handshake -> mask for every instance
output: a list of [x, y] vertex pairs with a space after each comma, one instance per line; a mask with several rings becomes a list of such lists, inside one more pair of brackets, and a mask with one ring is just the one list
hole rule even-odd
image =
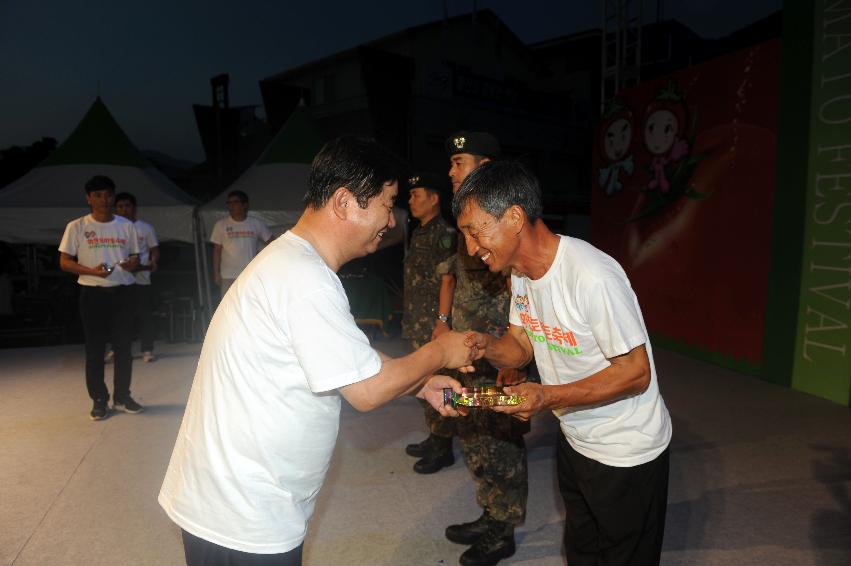
[[[468, 407], [488, 408], [495, 411], [511, 413], [522, 420], [527, 420], [531, 414], [522, 414], [526, 398], [526, 383], [516, 387], [521, 380], [525, 380], [525, 373], [507, 369], [502, 369], [495, 385], [485, 387], [463, 388], [457, 380], [445, 375], [435, 375], [430, 378], [417, 396], [427, 401], [443, 416], [467, 415]], [[443, 367], [457, 369], [463, 373], [471, 373], [475, 371], [474, 362], [484, 357], [492, 338], [489, 334], [474, 332], [459, 332], [451, 331], [439, 335], [430, 344], [440, 348], [443, 354]]]
[[443, 367], [459, 370], [464, 373], [470, 373], [474, 371], [473, 362], [484, 357], [486, 342], [480, 333], [449, 331], [440, 335], [432, 342], [442, 349], [444, 357]]

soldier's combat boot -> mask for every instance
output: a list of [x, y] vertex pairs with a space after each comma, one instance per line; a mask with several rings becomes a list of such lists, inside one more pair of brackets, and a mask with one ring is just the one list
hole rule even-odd
[[428, 451], [424, 453], [423, 457], [414, 464], [413, 468], [415, 472], [422, 474], [429, 474], [434, 473], [445, 467], [453, 465], [455, 460], [452, 448], [452, 437], [447, 437], [431, 436], [433, 441]]
[[435, 435], [431, 434], [425, 439], [418, 443], [408, 444], [405, 449], [406, 454], [413, 457], [422, 458], [430, 449], [434, 441]]
[[473, 544], [487, 532], [492, 520], [485, 510], [479, 518], [474, 521], [465, 523], [451, 525], [446, 528], [445, 535], [448, 540], [455, 543], [469, 545]]
[[487, 532], [482, 536], [466, 551], [462, 554], [459, 561], [462, 566], [495, 566], [501, 559], [510, 557], [515, 553], [514, 528], [511, 524], [495, 521], [491, 521]]

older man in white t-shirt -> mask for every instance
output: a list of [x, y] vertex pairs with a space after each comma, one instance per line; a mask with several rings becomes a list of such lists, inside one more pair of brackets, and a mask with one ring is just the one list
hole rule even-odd
[[107, 341], [111, 341], [115, 354], [113, 408], [131, 413], [139, 413], [143, 407], [130, 396], [132, 364], [131, 352], [133, 301], [131, 286], [136, 282], [132, 271], [137, 267], [139, 250], [136, 229], [131, 221], [113, 214], [115, 184], [109, 177], [95, 176], [85, 184], [86, 200], [92, 212], [67, 224], [59, 246], [61, 270], [78, 275], [80, 288], [79, 305], [85, 340], [86, 361], [85, 365], [86, 383], [89, 395], [93, 402], [90, 418], [96, 421], [108, 416], [109, 393], [104, 381], [104, 354]]
[[272, 235], [265, 223], [260, 219], [248, 216], [249, 204], [248, 195], [239, 189], [229, 192], [226, 201], [228, 216], [217, 221], [211, 233], [210, 240], [213, 244], [213, 253], [212, 257], [214, 281], [220, 288], [220, 294], [223, 298], [230, 287], [242, 271], [257, 254], [260, 243], [268, 244], [273, 240]]
[[461, 390], [459, 382], [444, 376], [428, 377], [442, 367], [457, 367], [471, 363], [472, 353], [462, 333], [448, 333], [407, 356], [395, 360], [374, 350], [355, 322], [337, 271], [349, 260], [375, 252], [387, 231], [395, 226], [393, 212], [399, 166], [394, 156], [372, 139], [345, 136], [328, 143], [313, 160], [305, 211], [295, 226], [263, 250], [245, 270], [219, 305], [208, 328], [182, 424], [158, 499], [169, 517], [182, 528], [187, 564], [254, 564], [299, 565], [307, 526], [329, 465], [338, 432], [341, 396], [357, 409], [366, 412], [406, 393], [417, 392], [445, 415], [458, 414], [443, 405], [443, 386]]
[[464, 181], [453, 202], [453, 209], [470, 255], [479, 257], [492, 271], [513, 270], [508, 333], [497, 339], [486, 333], [471, 333], [468, 343], [476, 347], [481, 355], [499, 367], [520, 367], [535, 358], [542, 384], [526, 383], [507, 388], [508, 393], [526, 397], [520, 405], [493, 409], [525, 420], [541, 410], [551, 410], [559, 420], [561, 431], [558, 449], [558, 479], [566, 510], [565, 548], [569, 565], [652, 565], [660, 562], [666, 512], [671, 420], [660, 393], [652, 351], [638, 301], [622, 268], [615, 260], [584, 241], [551, 233], [541, 218], [541, 198], [537, 180], [518, 163], [504, 162], [482, 165]]

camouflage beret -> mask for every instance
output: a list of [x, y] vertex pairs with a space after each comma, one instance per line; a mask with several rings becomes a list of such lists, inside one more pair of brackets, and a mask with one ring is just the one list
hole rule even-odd
[[447, 138], [445, 145], [448, 157], [461, 153], [466, 153], [474, 155], [487, 157], [492, 159], [499, 157], [500, 151], [500, 146], [498, 141], [495, 136], [487, 132], [458, 131]]

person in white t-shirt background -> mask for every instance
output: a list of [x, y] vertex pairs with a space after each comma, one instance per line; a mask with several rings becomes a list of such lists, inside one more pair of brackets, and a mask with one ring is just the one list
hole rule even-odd
[[85, 374], [88, 393], [93, 402], [90, 418], [99, 421], [108, 415], [110, 397], [104, 378], [104, 354], [107, 341], [111, 341], [115, 352], [113, 408], [131, 413], [139, 413], [143, 408], [130, 395], [132, 364], [131, 352], [133, 304], [132, 287], [135, 283], [133, 272], [138, 264], [138, 238], [133, 222], [113, 214], [115, 184], [109, 177], [95, 176], [85, 184], [86, 200], [92, 212], [67, 224], [59, 246], [61, 270], [78, 275], [80, 288], [79, 306], [85, 338]]
[[474, 355], [463, 334], [450, 331], [406, 356], [394, 359], [373, 349], [351, 313], [349, 302], [337, 273], [346, 262], [375, 252], [387, 232], [395, 226], [393, 211], [402, 166], [390, 152], [371, 138], [346, 136], [327, 143], [312, 162], [304, 212], [296, 225], [260, 252], [231, 287], [214, 314], [207, 331], [182, 423], [158, 499], [168, 516], [181, 527], [187, 564], [255, 564], [299, 565], [307, 526], [329, 467], [338, 432], [342, 395], [357, 411], [370, 411], [397, 397], [416, 392], [446, 417], [458, 414], [443, 403], [443, 387], [461, 391], [460, 383], [446, 376], [432, 376], [439, 368], [467, 366]]
[[138, 325], [142, 357], [144, 362], [152, 362], [157, 360], [154, 351], [155, 328], [153, 314], [154, 309], [151, 282], [151, 274], [157, 271], [160, 256], [159, 243], [153, 226], [137, 218], [137, 200], [133, 194], [122, 192], [115, 196], [115, 213], [133, 222], [138, 236], [139, 254], [139, 264], [134, 274], [135, 280], [135, 316]]
[[498, 339], [486, 333], [469, 333], [468, 344], [497, 367], [522, 367], [534, 357], [543, 383], [524, 383], [505, 388], [508, 393], [525, 396], [523, 404], [493, 409], [525, 420], [541, 410], [551, 410], [560, 421], [557, 464], [559, 484], [566, 510], [564, 544], [569, 565], [645, 565], [659, 564], [666, 516], [671, 420], [659, 390], [651, 345], [637, 299], [621, 266], [614, 259], [582, 240], [552, 233], [541, 218], [541, 197], [537, 179], [517, 162], [495, 162], [483, 165], [467, 177], [453, 200], [453, 210], [470, 255], [479, 257], [492, 272], [513, 269], [508, 332]]
[[224, 297], [233, 282], [253, 258], [257, 255], [260, 243], [269, 244], [274, 238], [265, 223], [260, 219], [248, 216], [249, 199], [245, 191], [235, 190], [229, 193], [226, 199], [228, 217], [221, 219], [214, 225], [210, 238], [213, 245], [212, 265], [214, 281], [220, 288], [220, 296]]

